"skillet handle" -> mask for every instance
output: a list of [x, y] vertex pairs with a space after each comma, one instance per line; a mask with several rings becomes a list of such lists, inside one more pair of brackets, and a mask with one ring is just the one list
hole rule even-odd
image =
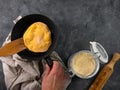
[[53, 62], [51, 58], [50, 57], [46, 57], [45, 59], [47, 63], [50, 68], [51, 69], [53, 65]]

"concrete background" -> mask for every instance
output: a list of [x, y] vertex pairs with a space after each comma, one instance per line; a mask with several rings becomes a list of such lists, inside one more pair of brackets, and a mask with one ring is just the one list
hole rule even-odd
[[[14, 25], [12, 21], [19, 15], [26, 16], [24, 15], [35, 14], [42, 14], [47, 16], [53, 20], [56, 24], [59, 30], [60, 37], [59, 38], [58, 45], [56, 49], [56, 50], [59, 54], [65, 63], [66, 65], [70, 55], [80, 50], [90, 50], [89, 43], [89, 41], [96, 41], [102, 44], [105, 48], [108, 53], [109, 57], [109, 61], [110, 60], [114, 52], [120, 52], [120, 0], [0, 0], [0, 44], [1, 46], [3, 42], [8, 34], [12, 29]], [[119, 81], [120, 83], [120, 69], [119, 71], [120, 65], [120, 61], [115, 65], [114, 72], [104, 87], [103, 90], [120, 90]], [[92, 78], [87, 80], [83, 79], [81, 79], [75, 76], [72, 81], [67, 90], [88, 90], [88, 89], [95, 77]], [[5, 90], [4, 77], [2, 70], [2, 65], [0, 62], [0, 90]], [[103, 66], [102, 64], [101, 67]]]

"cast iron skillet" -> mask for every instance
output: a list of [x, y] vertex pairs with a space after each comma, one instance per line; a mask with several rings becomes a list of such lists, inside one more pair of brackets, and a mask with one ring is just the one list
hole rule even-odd
[[18, 55], [25, 59], [30, 60], [40, 60], [44, 58], [46, 58], [46, 60], [50, 67], [51, 65], [52, 67], [52, 63], [53, 64], [49, 56], [54, 49], [55, 49], [57, 42], [58, 35], [57, 31], [58, 33], [56, 26], [53, 22], [52, 20], [51, 20], [47, 17], [43, 15], [37, 14], [30, 14], [32, 15], [28, 15], [19, 20], [15, 25], [12, 31], [11, 36], [11, 41], [12, 41], [19, 38], [23, 37], [24, 32], [25, 32], [30, 25], [36, 22], [42, 22], [46, 24], [47, 24], [47, 25], [49, 28], [51, 32], [52, 42], [51, 46], [49, 47], [48, 51], [47, 51], [43, 53], [36, 53], [32, 52], [27, 49], [24, 50], [18, 53]]

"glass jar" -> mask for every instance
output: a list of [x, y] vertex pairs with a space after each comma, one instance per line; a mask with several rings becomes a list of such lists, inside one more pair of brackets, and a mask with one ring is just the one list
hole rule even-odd
[[[100, 44], [96, 42], [90, 42], [90, 49], [92, 50], [85, 50], [79, 51], [72, 55], [70, 57], [68, 61], [68, 66], [70, 74], [71, 72], [71, 77], [75, 76], [75, 75], [79, 77], [80, 78], [82, 78], [87, 79], [92, 77], [96, 75], [99, 70], [100, 66], [100, 62], [103, 63], [107, 63], [108, 61], [108, 55], [106, 51], [101, 44]], [[87, 53], [93, 57], [94, 64], [95, 66], [93, 67], [95, 67], [93, 71], [90, 73], [92, 74], [90, 74], [86, 76], [85, 76], [78, 74], [79, 73], [75, 71], [75, 66], [74, 68], [72, 63], [74, 59], [75, 61], [74, 57], [75, 59], [76, 55], [81, 54], [83, 53]], [[89, 63], [88, 65], [85, 69], [85, 70], [88, 69], [89, 69]], [[81, 68], [85, 67], [81, 64], [81, 66], [82, 66], [84, 67], [78, 67]], [[87, 62], [86, 62], [84, 62], [84, 64], [85, 66], [85, 63], [86, 63], [87, 66]]]

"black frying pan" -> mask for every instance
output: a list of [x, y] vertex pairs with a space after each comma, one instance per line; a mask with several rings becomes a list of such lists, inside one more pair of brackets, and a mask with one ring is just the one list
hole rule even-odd
[[37, 14], [31, 14], [33, 15], [28, 15], [19, 20], [15, 25], [12, 31], [11, 36], [11, 41], [12, 41], [19, 38], [23, 37], [24, 32], [25, 32], [30, 25], [36, 22], [42, 22], [46, 24], [47, 24], [47, 25], [49, 28], [51, 32], [52, 42], [51, 46], [49, 47], [48, 51], [47, 51], [43, 53], [36, 53], [32, 52], [27, 49], [24, 50], [18, 53], [18, 55], [19, 55], [23, 58], [29, 60], [40, 60], [44, 58], [45, 58], [47, 62], [49, 65], [49, 66], [53, 66], [51, 65], [53, 64], [49, 56], [54, 49], [55, 49], [57, 42], [58, 35], [57, 31], [58, 33], [56, 26], [53, 22], [52, 20], [51, 20], [47, 17], [43, 15]]

